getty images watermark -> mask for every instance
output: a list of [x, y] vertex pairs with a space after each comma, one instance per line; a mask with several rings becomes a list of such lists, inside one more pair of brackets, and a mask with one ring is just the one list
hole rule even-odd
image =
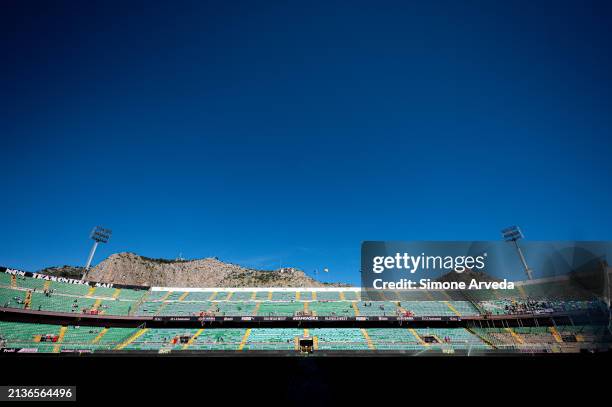
[[[433, 290], [515, 290], [519, 286], [533, 283], [534, 279], [568, 279], [572, 272], [588, 270], [595, 272], [609, 261], [612, 246], [610, 242], [579, 242], [573, 241], [521, 242], [521, 248], [507, 241], [413, 241], [409, 242], [393, 241], [367, 241], [362, 243], [361, 258], [362, 294], [367, 299], [381, 299], [380, 297], [372, 298], [372, 294], [382, 293], [397, 295], [420, 291], [424, 293]], [[428, 300], [426, 296], [411, 295], [405, 299]]]

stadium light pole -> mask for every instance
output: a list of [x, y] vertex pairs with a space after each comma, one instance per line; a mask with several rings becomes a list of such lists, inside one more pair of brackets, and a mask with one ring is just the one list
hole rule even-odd
[[526, 273], [529, 280], [532, 280], [533, 278], [532, 270], [529, 268], [524, 255], [518, 243], [518, 241], [524, 237], [519, 227], [517, 226], [511, 226], [506, 228], [501, 231], [505, 241], [509, 242], [513, 242], [516, 248]]
[[99, 226], [95, 226], [91, 233], [90, 238], [95, 241], [90, 251], [83, 275], [83, 279], [90, 267], [92, 261], [96, 250], [99, 243], [107, 243], [112, 233], [111, 229], [106, 229]]

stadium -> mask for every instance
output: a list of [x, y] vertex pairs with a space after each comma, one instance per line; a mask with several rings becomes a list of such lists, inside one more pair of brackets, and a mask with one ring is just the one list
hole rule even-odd
[[612, 159], [612, 0], [563, 1], [314, 1], [4, 0], [0, 17], [2, 54], [0, 144], [2, 154], [0, 224], [0, 407], [11, 401], [82, 402], [86, 404], [274, 406], [356, 406], [370, 400], [382, 407], [419, 403], [443, 406], [513, 403], [552, 405], [573, 395], [586, 403], [608, 395], [612, 350], [612, 219], [610, 215]]
[[[482, 290], [478, 292], [433, 290], [416, 292], [392, 299], [385, 293], [375, 300], [364, 299], [359, 287], [276, 287], [196, 288], [132, 286], [64, 278], [6, 268], [0, 268], [0, 347], [4, 354], [155, 355], [246, 356], [269, 355], [299, 356], [456, 355], [536, 355], [609, 351], [612, 343], [606, 292], [594, 292], [585, 280], [569, 276], [517, 282], [514, 290]], [[611, 268], [605, 268], [602, 274], [608, 282]]]

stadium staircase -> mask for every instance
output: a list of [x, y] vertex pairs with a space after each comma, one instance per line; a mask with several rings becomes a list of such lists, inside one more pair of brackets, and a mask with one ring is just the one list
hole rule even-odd
[[366, 341], [369, 349], [374, 350], [376, 349], [374, 344], [366, 329], [362, 328], [360, 330]]
[[65, 333], [66, 335], [67, 326], [62, 326], [60, 329], [57, 342], [56, 343], [53, 348], [53, 353], [59, 353], [61, 348], [61, 345], [64, 339]]
[[525, 344], [525, 340], [522, 337], [522, 336], [515, 332], [511, 327], [504, 328], [512, 337], [518, 344]]
[[563, 340], [559, 332], [555, 326], [550, 326], [549, 329], [554, 338], [557, 343], [563, 343]]
[[421, 345], [425, 346], [429, 346], [429, 344], [424, 341], [416, 331], [415, 329], [411, 328], [410, 327], [409, 331]]
[[469, 327], [464, 328], [470, 333], [474, 335], [491, 347], [491, 348], [496, 349], [497, 349], [497, 346], [488, 338], [484, 335], [482, 335]]
[[261, 305], [261, 302], [257, 302], [257, 303], [253, 311], [253, 316], [256, 316], [258, 312]]
[[116, 350], [122, 350], [148, 331], [148, 328], [141, 328], [135, 333], [130, 336], [116, 347]]
[[148, 297], [151, 291], [147, 291], [144, 295], [139, 298], [129, 309], [128, 314], [130, 316], [135, 315], [138, 310], [146, 300]]
[[182, 348], [182, 350], [186, 350], [190, 347], [189, 346], [193, 344], [202, 333], [204, 330], [204, 328], [201, 328], [193, 335], [191, 337], [188, 341]]
[[93, 305], [92, 308], [92, 310], [98, 310], [100, 306], [102, 303], [102, 299], [96, 299], [96, 300]]
[[167, 300], [169, 296], [170, 297], [172, 295], [173, 291], [168, 291], [159, 301], [163, 302]]
[[464, 296], [467, 301], [477, 310], [480, 315], [486, 315], [487, 313], [486, 309], [481, 306], [477, 300], [476, 300], [466, 293], [464, 293]]
[[444, 302], [452, 312], [456, 314], [456, 315], [460, 317], [462, 316], [460, 312], [448, 301], [444, 301]]
[[110, 329], [106, 328], [103, 328], [97, 336], [93, 339], [91, 343], [94, 344], [98, 343], [102, 338], [108, 331]]
[[32, 295], [32, 291], [30, 290], [28, 290], [25, 297], [24, 304], [24, 309], [30, 309], [31, 307]]
[[[162, 309], [163, 309], [170, 303], [166, 302], [162, 302], [159, 308], [155, 311], [153, 315], [157, 316], [162, 315], [161, 313]], [[165, 299], [167, 296], [166, 294]]]
[[399, 311], [403, 314], [404, 314], [408, 311], [406, 309], [402, 307], [400, 302], [396, 302], [396, 304], [398, 308]]
[[250, 328], [248, 329], [247, 329], [242, 339], [238, 348], [239, 351], [242, 351], [246, 344], [251, 333], [251, 328]]

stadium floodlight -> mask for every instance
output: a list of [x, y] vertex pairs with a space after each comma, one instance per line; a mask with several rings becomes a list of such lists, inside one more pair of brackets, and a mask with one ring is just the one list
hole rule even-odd
[[526, 273], [529, 280], [532, 280], [533, 278], [532, 270], [529, 268], [523, 253], [518, 243], [518, 241], [524, 237], [519, 227], [517, 226], [511, 226], [506, 228], [501, 231], [503, 237], [505, 241], [514, 243]]
[[88, 259], [85, 268], [85, 272], [83, 276], [85, 278], [85, 274], [89, 269], [94, 256], [96, 250], [99, 243], [107, 243], [112, 233], [111, 229], [107, 229], [97, 226], [91, 231], [90, 238], [95, 241], [90, 251]]

